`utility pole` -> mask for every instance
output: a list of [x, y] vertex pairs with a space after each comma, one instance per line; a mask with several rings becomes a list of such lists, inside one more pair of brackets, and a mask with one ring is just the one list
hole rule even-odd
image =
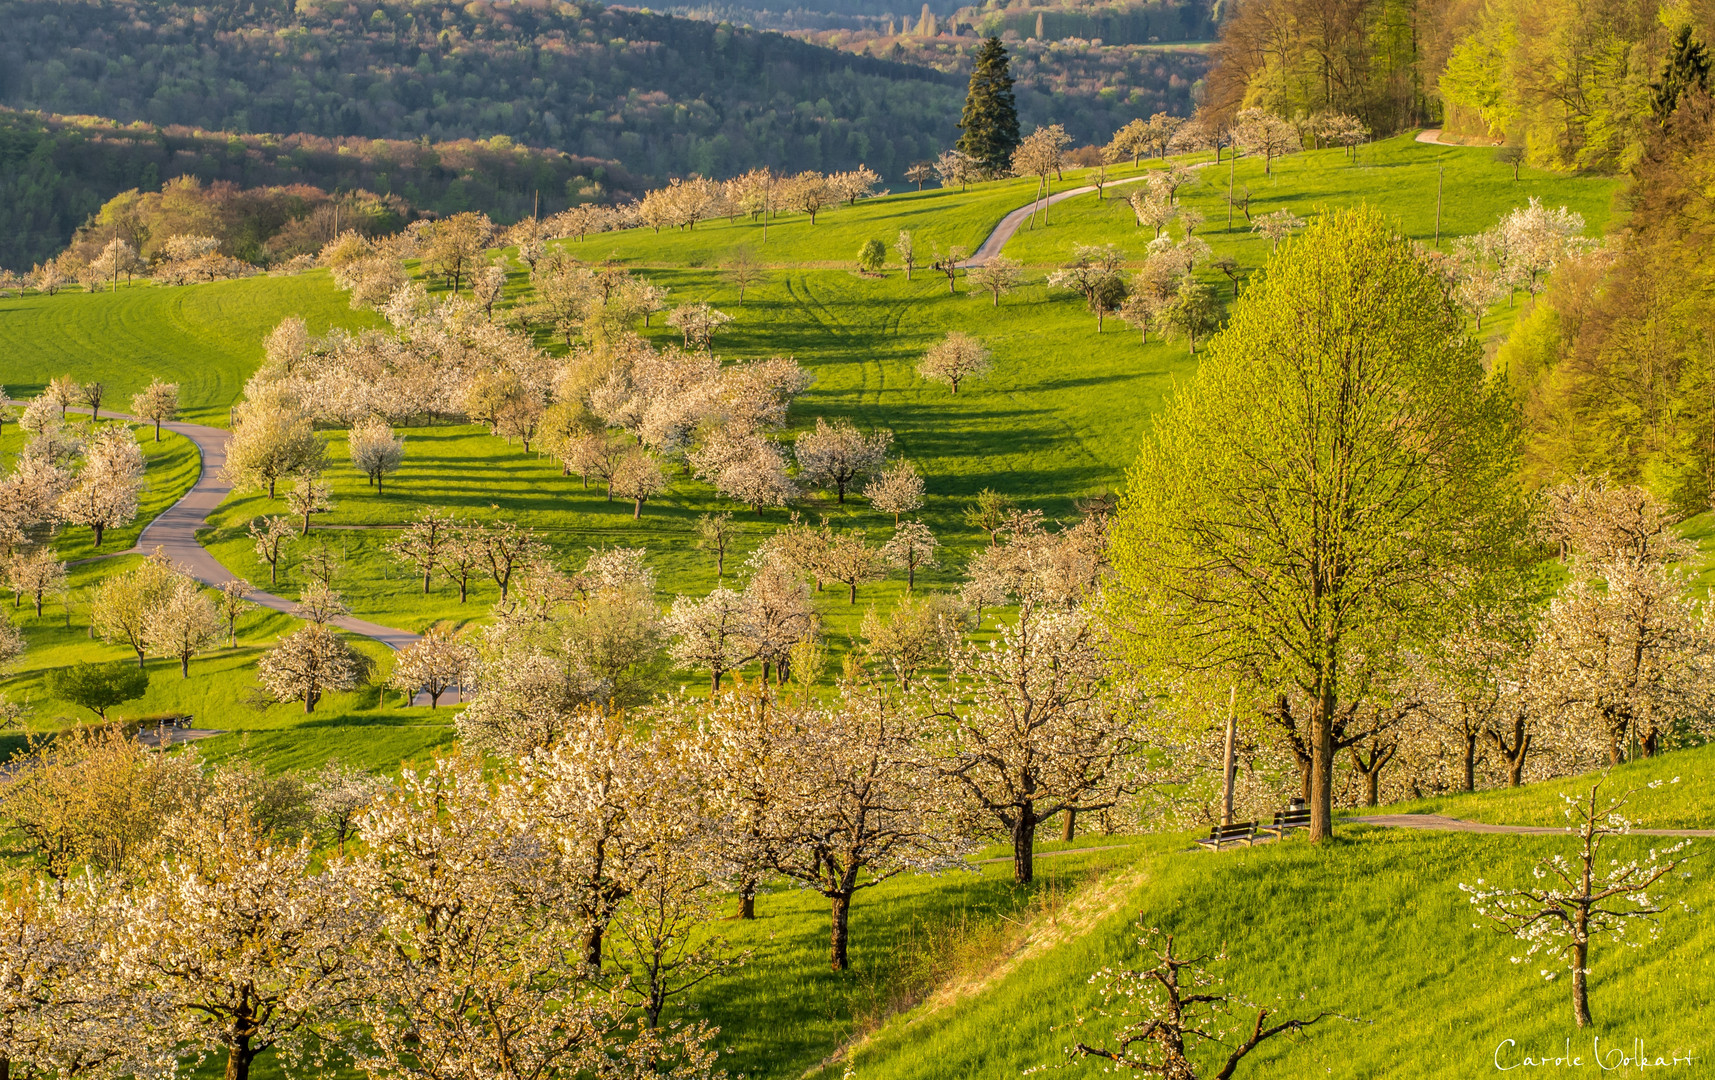
[[1435, 246], [1439, 248], [1441, 236], [1442, 200], [1443, 191], [1445, 166], [1443, 164], [1438, 167], [1437, 201], [1435, 231]]
[[539, 189], [535, 189], [534, 199], [533, 220], [539, 220], [540, 198]]
[[1231, 232], [1233, 220], [1234, 170], [1236, 166], [1237, 148], [1235, 144], [1233, 154], [1229, 156], [1229, 184], [1228, 201], [1227, 230]]
[[1233, 821], [1236, 725], [1236, 682], [1230, 690], [1229, 709], [1225, 737], [1224, 760], [1224, 797], [1222, 825], [1231, 825]]

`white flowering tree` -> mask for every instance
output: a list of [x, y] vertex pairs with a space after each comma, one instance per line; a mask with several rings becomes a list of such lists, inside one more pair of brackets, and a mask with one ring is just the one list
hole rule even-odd
[[928, 351], [918, 365], [917, 372], [922, 378], [947, 384], [955, 396], [960, 383], [966, 379], [985, 375], [992, 369], [991, 354], [977, 338], [959, 331], [953, 331]]
[[247, 608], [253, 588], [247, 580], [235, 577], [224, 582], [219, 587], [218, 594], [215, 602], [220, 616], [225, 624], [230, 648], [236, 646], [236, 620]]
[[777, 681], [783, 684], [790, 675], [791, 656], [798, 644], [819, 638], [820, 620], [812, 604], [810, 590], [800, 575], [778, 560], [764, 558], [753, 562], [752, 573], [740, 597], [741, 615], [738, 633], [742, 643], [740, 652], [762, 663], [762, 679], [766, 683], [772, 667]]
[[145, 629], [150, 613], [170, 596], [181, 574], [158, 552], [130, 570], [108, 576], [98, 585], [92, 607], [92, 628], [106, 640], [126, 644], [135, 654], [140, 668], [144, 666], [148, 638]]
[[372, 417], [353, 426], [348, 432], [347, 439], [349, 453], [354, 466], [367, 477], [369, 483], [380, 494], [385, 476], [398, 470], [404, 455], [404, 438], [396, 435], [383, 418]]
[[747, 614], [745, 601], [739, 593], [726, 587], [717, 587], [702, 599], [686, 596], [676, 596], [664, 626], [673, 639], [669, 652], [674, 661], [682, 667], [704, 669], [710, 673], [712, 692], [720, 692], [723, 675], [753, 660], [745, 634]]
[[1660, 935], [1659, 916], [1667, 909], [1656, 888], [1672, 878], [1689, 878], [1682, 865], [1691, 857], [1688, 839], [1650, 850], [1646, 858], [1601, 858], [1611, 838], [1626, 836], [1633, 823], [1621, 814], [1634, 792], [1602, 801], [1600, 779], [1582, 796], [1563, 795], [1569, 832], [1579, 839], [1578, 851], [1569, 859], [1560, 853], [1539, 861], [1530, 871], [1535, 884], [1507, 889], [1479, 878], [1474, 885], [1459, 884], [1471, 904], [1502, 933], [1526, 945], [1523, 954], [1510, 959], [1523, 964], [1540, 953], [1553, 966], [1539, 970], [1550, 981], [1564, 971], [1570, 974], [1574, 1016], [1579, 1028], [1591, 1025], [1588, 990], [1592, 946], [1600, 940], [1636, 948]]
[[263, 690], [278, 702], [303, 701], [305, 713], [311, 713], [325, 694], [350, 690], [360, 686], [367, 673], [365, 659], [351, 649], [330, 626], [311, 623], [286, 637], [256, 661], [258, 677]]
[[644, 503], [666, 491], [669, 483], [660, 461], [655, 455], [641, 448], [633, 448], [619, 460], [609, 481], [609, 494], [633, 501], [633, 519], [639, 519]]
[[406, 564], [421, 576], [423, 595], [429, 594], [433, 573], [440, 565], [441, 558], [459, 524], [455, 518], [432, 507], [424, 509], [387, 544], [387, 550], [395, 559]]
[[1288, 210], [1282, 209], [1258, 217], [1252, 223], [1252, 231], [1260, 234], [1270, 241], [1272, 249], [1278, 248], [1280, 242], [1304, 227], [1306, 223], [1304, 219]]
[[664, 1035], [631, 1029], [624, 999], [597, 983], [585, 961], [574, 895], [562, 887], [555, 847], [523, 829], [540, 819], [500, 812], [499, 797], [474, 758], [447, 758], [420, 772], [411, 769], [358, 820], [367, 854], [355, 861], [354, 874], [375, 902], [379, 925], [374, 947], [364, 951], [365, 993], [359, 1012], [370, 1039], [353, 1054], [357, 1068], [381, 1080], [507, 1080], [629, 1073], [689, 1078], [710, 1076], [713, 1055], [702, 1046], [711, 1033], [697, 1025]]
[[137, 516], [139, 496], [144, 487], [144, 458], [135, 436], [123, 425], [109, 425], [100, 429], [85, 446], [83, 463], [77, 475], [75, 485], [59, 498], [58, 516], [68, 523], [90, 527], [95, 545], [100, 547], [106, 529], [130, 523]]
[[1006, 831], [1012, 842], [1014, 878], [1022, 884], [1033, 880], [1033, 850], [1037, 825], [1057, 814], [1067, 814], [1069, 840], [1071, 813], [1108, 807], [1129, 789], [1124, 760], [1136, 744], [1131, 710], [1103, 695], [1104, 672], [1098, 631], [1086, 614], [1039, 609], [1024, 611], [1016, 624], [1005, 626], [987, 647], [973, 646], [955, 660], [953, 675], [934, 697], [932, 714], [941, 726], [942, 771], [981, 814]]
[[849, 969], [849, 911], [856, 893], [907, 871], [936, 872], [962, 866], [970, 848], [945, 812], [946, 797], [932, 767], [923, 759], [921, 725], [884, 686], [847, 683], [832, 703], [803, 710], [786, 762], [788, 774], [780, 780], [782, 810], [773, 820], [778, 831], [768, 842], [772, 870], [820, 893], [830, 901], [830, 965], [836, 972]]
[[175, 575], [161, 600], [145, 611], [142, 625], [144, 640], [152, 650], [161, 655], [175, 659], [181, 664], [181, 677], [187, 678], [190, 658], [215, 646], [226, 624], [215, 604], [205, 595], [197, 582], [188, 576]]
[[732, 321], [732, 317], [705, 303], [694, 303], [674, 309], [666, 318], [667, 325], [680, 330], [686, 348], [693, 348], [707, 352], [711, 348], [714, 335], [724, 326]]
[[387, 785], [386, 779], [331, 758], [308, 781], [305, 788], [306, 804], [312, 826], [334, 842], [340, 855], [344, 855], [346, 842], [356, 834], [358, 819], [376, 800]]
[[289, 517], [277, 516], [259, 516], [251, 520], [248, 526], [248, 532], [258, 556], [270, 565], [270, 584], [278, 584], [279, 565], [286, 548], [294, 538], [295, 528]]
[[287, 493], [286, 500], [289, 511], [302, 519], [300, 537], [308, 536], [312, 515], [330, 512], [335, 506], [331, 496], [331, 488], [327, 483], [311, 476], [297, 478]]
[[1541, 290], [1547, 275], [1561, 260], [1585, 247], [1581, 239], [1586, 224], [1582, 216], [1564, 206], [1555, 209], [1545, 208], [1537, 197], [1531, 197], [1525, 207], [1516, 208], [1507, 214], [1493, 231], [1490, 248], [1498, 253], [1512, 283], [1523, 286], [1533, 297]]
[[880, 556], [894, 567], [907, 570], [908, 580], [908, 591], [914, 589], [915, 573], [917, 569], [937, 566], [938, 562], [937, 552], [941, 545], [929, 528], [920, 521], [910, 521], [897, 525], [893, 536], [880, 548]]
[[464, 686], [474, 672], [477, 660], [477, 650], [449, 627], [439, 624], [428, 629], [421, 638], [397, 654], [388, 685], [406, 696], [408, 704], [419, 691], [428, 694], [431, 709], [438, 707], [438, 699], [454, 687]]
[[65, 882], [43, 882], [9, 891], [0, 901], [0, 1053], [13, 1077], [77, 1077], [104, 1080], [125, 1076], [154, 1077], [171, 1075], [175, 1062], [171, 1048], [162, 1048], [146, 1037], [152, 1028], [169, 1021], [156, 998], [128, 994], [102, 953], [102, 944], [114, 930], [119, 906], [110, 902], [116, 883], [105, 875], [87, 874]]
[[66, 563], [58, 559], [51, 547], [44, 546], [29, 552], [17, 551], [5, 564], [7, 585], [14, 591], [15, 601], [26, 596], [33, 600], [35, 611], [39, 617], [42, 613], [44, 596], [51, 594], [64, 587], [66, 580]]
[[174, 419], [179, 409], [179, 384], [165, 382], [155, 377], [144, 390], [134, 395], [131, 400], [132, 415], [139, 420], [154, 424], [154, 440], [159, 443], [162, 424]]
[[838, 503], [844, 504], [847, 489], [861, 478], [872, 475], [880, 469], [893, 439], [891, 430], [879, 429], [866, 433], [859, 431], [849, 420], [841, 419], [830, 425], [818, 416], [814, 430], [802, 432], [797, 436], [795, 450], [801, 476], [812, 484], [836, 489]]
[[140, 999], [158, 998], [167, 1013], [166, 1022], [151, 1028], [146, 1038], [164, 1048], [225, 1051], [227, 1080], [248, 1080], [255, 1058], [272, 1049], [291, 1071], [302, 1065], [321, 1066], [334, 1041], [336, 1019], [360, 998], [350, 954], [367, 930], [366, 917], [341, 866], [315, 871], [316, 855], [308, 839], [295, 845], [279, 843], [236, 792], [217, 787], [195, 810], [169, 827], [177, 853], [124, 902], [115, 947], [118, 974]]
[[[1231, 1050], [1212, 1075], [1216, 1080], [1230, 1080], [1244, 1058], [1265, 1040], [1287, 1033], [1297, 1033], [1336, 1014], [1325, 1011], [1307, 1019], [1272, 1020], [1275, 1011], [1252, 1004], [1225, 987], [1223, 980], [1209, 972], [1209, 963], [1226, 961], [1226, 953], [1186, 956], [1175, 952], [1175, 937], [1152, 928], [1137, 943], [1155, 956], [1157, 964], [1145, 970], [1102, 968], [1088, 982], [1100, 985], [1100, 1003], [1094, 1015], [1116, 1023], [1114, 1033], [1099, 1046], [1080, 1041], [1066, 1048], [1069, 1064], [1090, 1056], [1107, 1062], [1110, 1070], [1150, 1073], [1174, 1080], [1196, 1080], [1201, 1071], [1192, 1057], [1200, 1043]], [[1247, 1024], [1233, 1017], [1234, 1008], [1257, 1009], [1254, 1022]]]
[[862, 489], [862, 493], [877, 511], [893, 515], [896, 528], [903, 514], [922, 508], [925, 494], [925, 483], [913, 464], [906, 458], [900, 457], [888, 464]]
[[275, 499], [277, 484], [282, 479], [303, 475], [316, 477], [325, 469], [326, 447], [313, 430], [310, 417], [299, 410], [272, 403], [245, 404], [239, 421], [227, 443], [222, 478], [240, 491], [266, 488], [270, 500]]

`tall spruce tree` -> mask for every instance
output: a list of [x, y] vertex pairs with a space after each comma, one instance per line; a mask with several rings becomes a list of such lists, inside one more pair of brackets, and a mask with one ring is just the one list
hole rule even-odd
[[1695, 91], [1706, 91], [1712, 63], [1703, 44], [1693, 37], [1689, 26], [1680, 28], [1663, 66], [1660, 80], [1651, 84], [1651, 106], [1657, 121], [1665, 121], [1676, 109], [1682, 96]]
[[1006, 169], [1013, 151], [1020, 143], [1018, 120], [1007, 51], [998, 37], [989, 37], [977, 53], [959, 126], [963, 133], [957, 145], [958, 149], [977, 161], [987, 171], [998, 172]]

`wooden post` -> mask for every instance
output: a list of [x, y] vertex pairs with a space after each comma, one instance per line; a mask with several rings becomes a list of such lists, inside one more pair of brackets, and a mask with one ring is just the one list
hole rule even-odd
[[1437, 203], [1435, 233], [1435, 246], [1439, 247], [1441, 235], [1442, 200], [1444, 180], [1444, 164], [1438, 167]]
[[1227, 719], [1224, 754], [1224, 800], [1222, 825], [1231, 825], [1233, 821], [1236, 725], [1236, 683], [1230, 691], [1229, 708], [1229, 715]]
[[1234, 170], [1236, 164], [1237, 149], [1235, 145], [1235, 153], [1229, 156], [1229, 181], [1227, 227], [1228, 231], [1232, 229], [1233, 217]]

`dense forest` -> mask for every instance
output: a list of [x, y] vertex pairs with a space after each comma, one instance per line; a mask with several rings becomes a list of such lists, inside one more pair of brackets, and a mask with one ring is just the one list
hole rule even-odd
[[[28, 266], [58, 253], [78, 226], [114, 195], [132, 189], [150, 191], [179, 176], [245, 188], [313, 187], [320, 193], [368, 191], [395, 198], [401, 208], [444, 214], [479, 208], [506, 222], [542, 209], [549, 214], [576, 203], [639, 194], [631, 175], [615, 163], [525, 147], [504, 138], [437, 143], [298, 135], [274, 136], [239, 135], [143, 124], [122, 125], [88, 118], [51, 117], [0, 109], [0, 266]], [[258, 262], [261, 251], [242, 244], [231, 253]]]
[[921, 67], [831, 51], [772, 34], [560, 0], [497, 4], [256, 2], [244, 1], [126, 3], [113, 0], [4, 0], [0, 13], [12, 30], [0, 44], [0, 103], [15, 107], [234, 131], [445, 140], [501, 135], [594, 158], [617, 159], [631, 171], [657, 178], [694, 172], [723, 176], [762, 164], [788, 169], [850, 167], [862, 162], [890, 177], [951, 144], [963, 80]]
[[1638, 0], [1345, 0], [1249, 0], [1224, 21], [1204, 99], [1211, 116], [1228, 119], [1244, 107], [1259, 106], [1288, 119], [1328, 112], [1356, 114], [1378, 133], [1442, 121], [1450, 133], [1516, 146], [1529, 163], [1555, 169], [1622, 172], [1643, 159], [1654, 110], [1652, 85], [1683, 33], [1705, 43], [1715, 35], [1715, 4], [1700, 0], [1664, 5]]

